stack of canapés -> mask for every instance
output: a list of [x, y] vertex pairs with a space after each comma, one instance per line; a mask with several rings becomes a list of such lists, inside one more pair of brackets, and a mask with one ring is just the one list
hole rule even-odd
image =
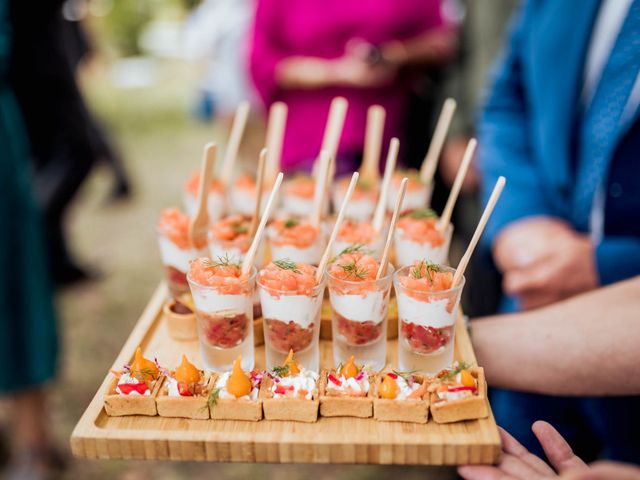
[[[388, 421], [427, 422], [430, 411], [435, 422], [446, 423], [488, 416], [483, 368], [454, 361], [454, 334], [466, 266], [505, 183], [503, 177], [498, 181], [472, 239], [457, 268], [447, 265], [452, 232], [451, 215], [475, 149], [475, 140], [470, 141], [441, 217], [428, 208], [437, 162], [456, 103], [447, 99], [421, 171], [396, 171], [399, 141], [391, 139], [382, 179], [379, 170], [385, 113], [381, 106], [369, 107], [362, 165], [352, 176], [334, 182], [335, 160], [347, 107], [346, 99], [333, 99], [322, 145], [311, 176], [296, 175], [284, 182], [279, 164], [287, 113], [286, 105], [277, 102], [270, 110], [265, 147], [260, 154], [256, 175], [231, 176], [248, 113], [248, 105], [239, 106], [223, 160], [214, 177], [216, 146], [206, 145], [201, 168], [185, 183], [184, 200], [187, 214], [174, 207], [162, 210], [156, 231], [171, 298], [163, 307], [170, 335], [178, 342], [199, 339], [203, 370], [184, 357], [173, 372], [143, 357], [139, 348], [132, 363], [115, 374], [104, 401], [108, 415], [152, 415], [206, 419], [317, 421], [318, 417], [353, 416]], [[387, 321], [393, 283], [398, 315], [398, 368], [392, 371], [387, 364]], [[320, 365], [320, 326], [323, 301], [330, 303], [334, 366]], [[262, 317], [266, 366], [262, 372], [254, 369], [254, 318]]]

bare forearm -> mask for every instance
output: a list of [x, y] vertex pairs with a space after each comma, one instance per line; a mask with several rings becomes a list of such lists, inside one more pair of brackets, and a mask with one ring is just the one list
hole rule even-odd
[[640, 276], [633, 279], [530, 312], [477, 319], [471, 323], [472, 338], [480, 366], [485, 367], [488, 381], [492, 386], [556, 395], [611, 395], [640, 394], [640, 375], [637, 370], [640, 360]]

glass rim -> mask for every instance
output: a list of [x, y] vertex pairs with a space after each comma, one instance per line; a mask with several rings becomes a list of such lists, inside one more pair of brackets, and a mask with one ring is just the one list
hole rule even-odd
[[[438, 294], [446, 294], [461, 291], [466, 283], [466, 279], [463, 274], [459, 284], [451, 287], [451, 288], [444, 290], [424, 290], [411, 288], [400, 284], [399, 278], [402, 276], [408, 277], [408, 275], [400, 275], [404, 270], [408, 271], [409, 269], [414, 267], [414, 265], [408, 265], [402, 267], [395, 271], [393, 279], [394, 285], [397, 285], [400, 289], [423, 294], [429, 294], [433, 295]], [[441, 268], [456, 275], [455, 274], [456, 269], [448, 265], [436, 264]]]
[[[256, 279], [256, 285], [261, 288], [267, 291], [276, 293], [280, 296], [301, 296], [312, 297], [317, 296], [319, 292], [312, 295], [303, 295], [298, 293], [294, 293], [290, 290], [281, 290], [268, 287], [262, 284], [258, 275]], [[328, 277], [327, 271], [325, 271], [320, 282], [316, 284], [314, 288], [314, 292], [320, 288], [326, 286], [327, 281]], [[314, 279], [318, 266], [310, 265], [314, 270]]]
[[[186, 278], [190, 286], [192, 284], [200, 288], [213, 290], [217, 290], [225, 286], [217, 285], [207, 285], [196, 281], [191, 277], [191, 273], [189, 268], [189, 270], [186, 274]], [[240, 286], [248, 284], [252, 280], [255, 282], [257, 275], [257, 268], [252, 265], [251, 274], [246, 280], [239, 284]]]
[[[394, 273], [397, 271], [394, 265], [390, 262], [388, 262], [387, 267], [387, 272], [385, 276], [378, 279], [369, 280], [363, 281], [352, 281], [338, 278], [330, 274], [330, 269], [327, 269], [326, 274], [328, 279], [352, 286], [370, 284], [382, 283], [386, 281], [393, 280]], [[329, 265], [330, 267], [333, 263]]]

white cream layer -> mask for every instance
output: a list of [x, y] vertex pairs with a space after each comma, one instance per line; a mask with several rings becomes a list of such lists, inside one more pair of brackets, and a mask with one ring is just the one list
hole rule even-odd
[[[432, 193], [432, 188], [427, 186], [422, 185], [420, 189], [411, 190], [407, 189], [403, 200], [402, 209], [403, 211], [416, 210], [427, 208], [430, 202]], [[399, 185], [395, 185], [391, 184], [389, 189], [389, 193], [387, 196], [387, 211], [392, 212], [395, 207], [395, 202], [399, 189]]]
[[[210, 218], [210, 222], [217, 222], [222, 218], [226, 209], [226, 199], [220, 192], [216, 191], [214, 192], [210, 192], [207, 201], [207, 207]], [[185, 191], [183, 195], [183, 201], [186, 213], [191, 217], [196, 213], [197, 207], [197, 199], [195, 195]]]
[[448, 299], [445, 298], [428, 302], [418, 300], [404, 293], [396, 291], [397, 295], [398, 311], [398, 316], [401, 321], [427, 327], [441, 328], [454, 325], [456, 316], [454, 308], [451, 313], [447, 311]]
[[319, 263], [323, 253], [323, 246], [321, 242], [316, 241], [306, 248], [298, 248], [292, 245], [275, 245], [271, 241], [271, 255], [273, 260], [285, 259], [289, 259], [297, 263], [306, 263], [312, 265], [316, 265]]
[[367, 375], [364, 375], [364, 377], [360, 382], [356, 381], [354, 377], [346, 378], [342, 375], [338, 376], [340, 377], [336, 377], [342, 383], [339, 386], [332, 382], [331, 380], [327, 379], [327, 388], [330, 389], [340, 391], [345, 391], [349, 389], [355, 392], [363, 392], [368, 393], [370, 386]]
[[187, 249], [182, 250], [169, 239], [163, 235], [159, 235], [158, 239], [161, 258], [164, 265], [172, 267], [182, 272], [188, 272], [190, 261], [201, 256], [206, 256], [207, 252], [206, 249], [201, 250]]
[[311, 212], [313, 207], [313, 199], [305, 198], [290, 194], [283, 194], [282, 211], [285, 215], [292, 215], [304, 217], [308, 216]]
[[299, 398], [298, 393], [301, 388], [308, 392], [304, 398], [310, 401], [313, 397], [313, 390], [315, 390], [318, 378], [318, 374], [316, 372], [302, 368], [299, 374], [285, 377], [278, 377], [279, 382], [272, 385], [271, 390], [273, 392], [274, 398], [283, 398], [285, 395], [274, 393], [278, 385], [285, 387], [294, 386], [293, 395], [294, 398]]
[[[245, 215], [253, 215], [255, 207], [256, 194], [254, 189], [236, 188], [235, 187], [230, 189], [230, 208], [233, 213], [239, 213]], [[263, 213], [267, 203], [271, 191], [267, 191], [262, 194], [261, 207], [261, 213]], [[273, 211], [277, 210], [278, 202], [277, 198]]]
[[[130, 393], [126, 394], [120, 390], [119, 385], [126, 384], [135, 384], [142, 383], [139, 380], [129, 374], [131, 373], [123, 373], [120, 377], [117, 384], [116, 389], [115, 389], [118, 394], [132, 396], [143, 396], [139, 392], [135, 391], [131, 391]], [[144, 396], [150, 396], [152, 391], [155, 384], [155, 381], [150, 384], [149, 388], [145, 391]]]
[[429, 242], [419, 243], [404, 237], [404, 233], [401, 229], [397, 229], [394, 236], [396, 256], [396, 260], [399, 267], [411, 265], [418, 260], [425, 260], [433, 263], [444, 264], [448, 264], [449, 241], [447, 240], [437, 247], [432, 247]]
[[[361, 221], [370, 220], [375, 209], [375, 199], [367, 196], [357, 199], [352, 198], [346, 208], [345, 215], [347, 218], [351, 218]], [[334, 211], [339, 211], [343, 201], [346, 191], [338, 188], [333, 191], [332, 195], [332, 199]]]
[[399, 376], [395, 380], [396, 384], [398, 385], [399, 389], [398, 395], [396, 396], [396, 400], [403, 400], [407, 398], [413, 391], [417, 390], [421, 386], [418, 382], [414, 382], [410, 387], [408, 383], [403, 377]]
[[236, 397], [228, 392], [226, 388], [227, 383], [230, 376], [232, 372], [226, 372], [218, 378], [215, 384], [215, 388], [219, 388], [219, 399], [229, 399], [236, 400], [234, 399], [245, 400], [257, 400], [259, 391], [258, 387], [253, 387], [249, 395], [245, 395], [240, 397]]
[[263, 288], [259, 287], [260, 297], [260, 301], [262, 308], [262, 315], [264, 319], [278, 320], [287, 323], [291, 321], [295, 322], [303, 328], [308, 328], [309, 325], [317, 321], [321, 306], [321, 296], [315, 297], [311, 297], [303, 295], [280, 295], [279, 297], [273, 296]]
[[366, 295], [341, 295], [334, 292], [330, 289], [330, 300], [332, 309], [343, 317], [349, 320], [359, 322], [365, 322], [370, 321], [376, 324], [383, 321], [385, 312], [384, 294], [380, 291], [371, 291], [366, 293]]
[[252, 309], [252, 300], [251, 296], [241, 294], [231, 295], [222, 295], [211, 289], [199, 288], [191, 288], [192, 295], [196, 309], [205, 312], [214, 313], [223, 312], [234, 312], [248, 314]]

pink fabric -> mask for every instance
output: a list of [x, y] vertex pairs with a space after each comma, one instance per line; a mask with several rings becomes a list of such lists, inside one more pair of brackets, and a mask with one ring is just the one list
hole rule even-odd
[[355, 156], [362, 152], [367, 107], [375, 103], [382, 105], [387, 111], [385, 131], [385, 152], [390, 137], [401, 135], [405, 115], [407, 92], [403, 82], [380, 88], [362, 89], [333, 87], [316, 90], [281, 90], [274, 81], [274, 73], [277, 63], [289, 56], [309, 56], [335, 59], [343, 54], [345, 45], [351, 38], [360, 38], [377, 45], [392, 40], [401, 40], [413, 37], [441, 25], [440, 0], [258, 0], [250, 54], [250, 69], [255, 86], [266, 106], [277, 100], [287, 103], [289, 110], [283, 153], [282, 165], [286, 172], [307, 168], [310, 161], [318, 154], [331, 100], [338, 95], [344, 96], [350, 102], [338, 155]]

